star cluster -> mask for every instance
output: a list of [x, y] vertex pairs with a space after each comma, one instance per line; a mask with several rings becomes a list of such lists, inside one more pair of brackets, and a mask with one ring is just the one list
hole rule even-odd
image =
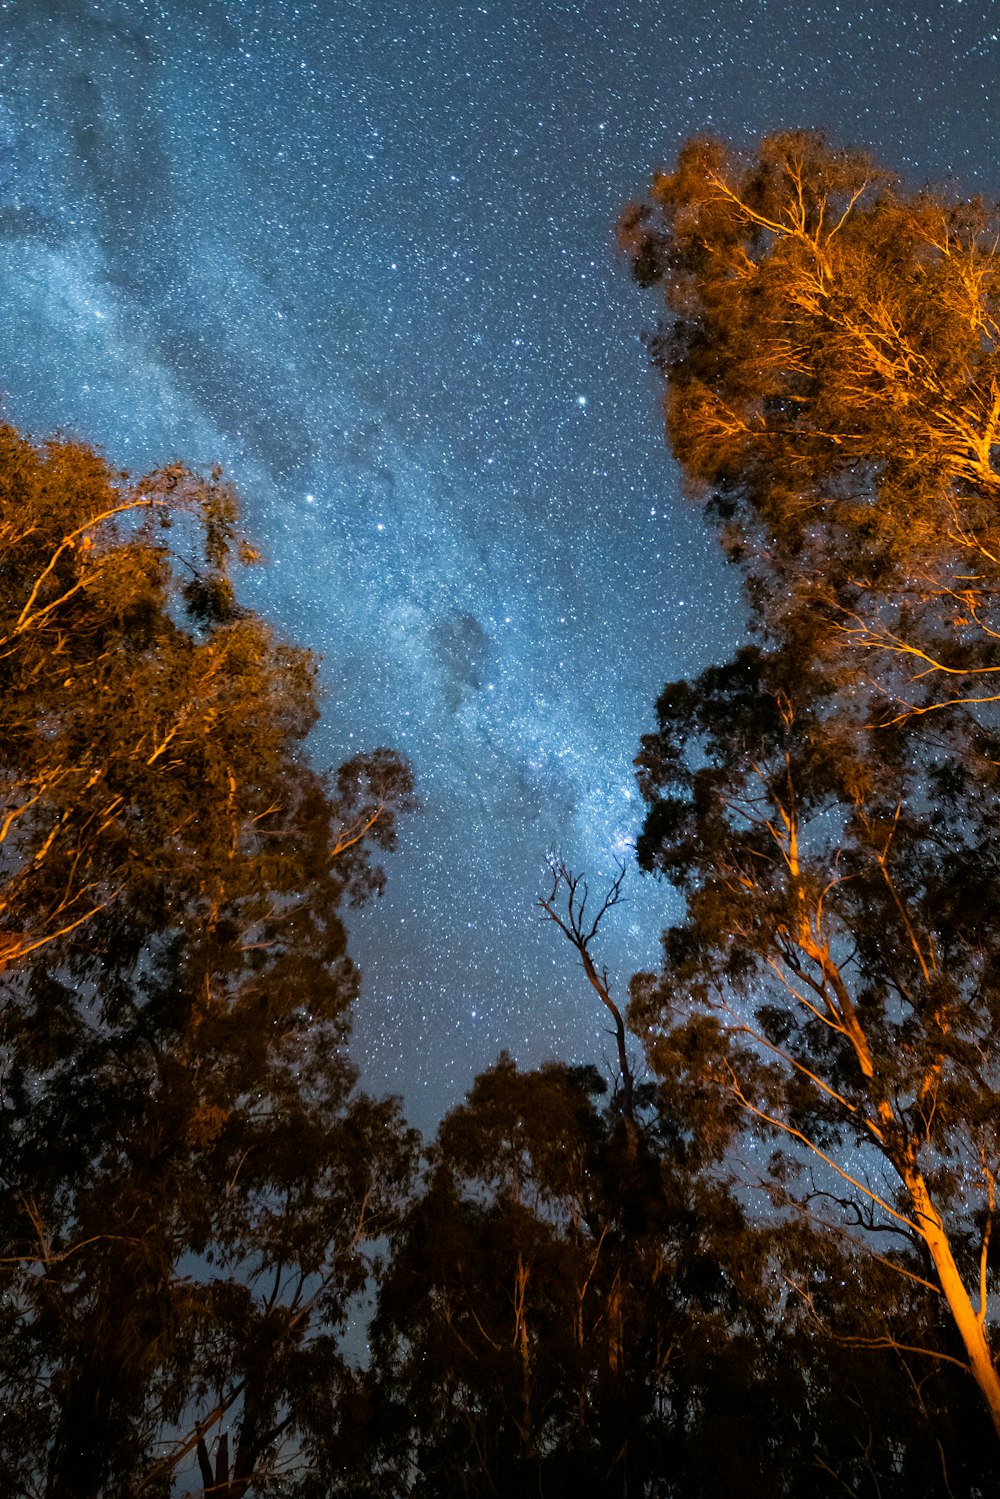
[[[38, 435], [57, 428], [86, 436], [134, 471], [175, 458], [225, 465], [244, 495], [248, 528], [270, 563], [245, 578], [245, 598], [323, 656], [324, 715], [312, 752], [330, 765], [360, 748], [392, 743], [413, 758], [424, 807], [405, 829], [385, 900], [356, 922], [355, 947], [365, 969], [356, 1045], [369, 1083], [403, 1092], [412, 1118], [426, 1128], [504, 1045], [526, 1066], [549, 1054], [600, 1060], [609, 1046], [571, 957], [534, 909], [551, 845], [601, 885], [627, 851], [640, 815], [629, 766], [660, 685], [727, 653], [743, 626], [738, 597], [693, 506], [679, 497], [639, 336], [656, 314], [629, 283], [612, 245], [615, 215], [689, 134], [708, 130], [746, 142], [779, 126], [819, 126], [912, 175], [995, 195], [997, 21], [991, 7], [954, 0], [879, 4], [650, 0], [403, 0], [389, 8], [355, 0], [65, 0], [0, 2], [0, 234], [5, 298], [0, 373], [8, 417]], [[633, 879], [603, 952], [620, 992], [632, 969], [652, 962], [670, 903], [663, 889]]]

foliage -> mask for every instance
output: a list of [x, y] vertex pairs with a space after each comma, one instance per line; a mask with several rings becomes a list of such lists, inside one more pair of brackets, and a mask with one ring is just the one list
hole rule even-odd
[[[370, 1368], [359, 1393], [357, 1466], [344, 1466], [308, 1492], [420, 1496], [478, 1495], [707, 1496], [736, 1489], [796, 1499], [846, 1492], [875, 1497], [948, 1494], [946, 1473], [969, 1493], [986, 1492], [992, 1465], [978, 1462], [978, 1411], [948, 1397], [933, 1370], [905, 1368], [884, 1329], [887, 1321], [914, 1337], [940, 1338], [941, 1328], [919, 1324], [927, 1302], [883, 1265], [867, 1271], [854, 1247], [789, 1220], [752, 1228], [712, 1153], [663, 1092], [637, 1087], [634, 1134], [623, 1131], [616, 1099], [602, 1105], [603, 1082], [593, 1070], [551, 1063], [525, 1074], [504, 1057], [476, 1080], [464, 1104], [447, 1115], [429, 1158], [423, 1192], [393, 1233], [393, 1253], [379, 1296]], [[886, 1318], [872, 1318], [869, 1296], [875, 1294]]]
[[647, 810], [639, 863], [671, 880], [686, 898], [686, 918], [664, 936], [664, 973], [635, 980], [630, 1016], [656, 1070], [684, 1092], [722, 1138], [772, 1142], [767, 1179], [780, 1200], [832, 1225], [948, 1305], [952, 1334], [927, 1351], [969, 1370], [999, 1431], [993, 1220], [997, 1171], [998, 861], [994, 807], [999, 746], [991, 713], [993, 545], [1000, 412], [995, 241], [986, 209], [928, 194], [908, 198], [864, 157], [830, 150], [820, 137], [793, 133], [767, 139], [752, 160], [713, 142], [693, 142], [624, 222], [623, 237], [641, 281], [662, 284], [669, 316], [652, 349], [666, 380], [669, 439], [690, 481], [707, 489], [729, 553], [744, 569], [759, 643], [693, 681], [665, 687], [637, 764]]
[[[881, 1499], [990, 1493], [1000, 1397], [996, 1364], [1000, 859], [994, 827], [1000, 744], [995, 713], [1000, 425], [1000, 263], [993, 210], [929, 191], [912, 195], [866, 157], [792, 131], [743, 154], [712, 140], [691, 142], [621, 221], [621, 239], [638, 280], [663, 294], [664, 319], [649, 346], [664, 379], [669, 442], [745, 580], [755, 638], [730, 661], [664, 689], [636, 764], [647, 809], [638, 862], [679, 889], [685, 916], [664, 935], [664, 970], [634, 979], [628, 1017], [657, 1082], [635, 1075], [620, 1009], [594, 949], [623, 877], [595, 909], [583, 878], [555, 859], [541, 909], [569, 941], [615, 1029], [618, 1075], [610, 1101], [595, 1070], [552, 1063], [524, 1074], [504, 1055], [444, 1120], [415, 1194], [416, 1142], [392, 1103], [360, 1095], [346, 1049], [356, 980], [343, 914], [382, 889], [378, 858], [413, 799], [408, 767], [389, 749], [355, 757], [328, 778], [309, 767], [302, 745], [317, 715], [314, 661], [237, 603], [233, 564], [254, 562], [228, 485], [173, 465], [132, 482], [84, 445], [0, 432], [0, 1391], [0, 1489], [50, 1499], [153, 1499], [196, 1486], [219, 1499], [624, 1494], [699, 1499], [736, 1489], [794, 1499], [846, 1492]], [[343, 1337], [362, 1301], [377, 1295], [368, 1366], [349, 1363]]]
[[[687, 1296], [697, 1284], [721, 1317], [733, 1300], [733, 1285], [712, 1257], [695, 1202], [675, 1200], [675, 1186], [648, 1147], [634, 1157], [618, 1126], [617, 1110], [599, 1111], [595, 1103], [604, 1085], [594, 1071], [553, 1064], [522, 1075], [506, 1057], [477, 1079], [466, 1103], [446, 1116], [430, 1159], [425, 1192], [401, 1226], [374, 1328], [375, 1365], [386, 1375], [381, 1397], [391, 1416], [396, 1474], [408, 1475], [407, 1494], [631, 1492], [660, 1466], [665, 1441], [657, 1417]], [[679, 1215], [688, 1236], [681, 1253]], [[729, 1204], [737, 1234], [740, 1214]]]
[[789, 132], [765, 139], [756, 152], [739, 153], [714, 140], [693, 140], [681, 151], [675, 170], [655, 177], [648, 197], [623, 215], [619, 234], [639, 281], [662, 288], [666, 317], [650, 346], [664, 378], [668, 438], [691, 486], [708, 497], [730, 551], [747, 570], [757, 610], [813, 651], [875, 658], [877, 711], [883, 716], [937, 710], [952, 699], [995, 701], [998, 559], [993, 530], [1000, 483], [1000, 256], [996, 213], [984, 204], [928, 191], [911, 195], [863, 154], [832, 149], [817, 133]]
[[279, 1480], [288, 1442], [301, 1446], [315, 1380], [335, 1389], [342, 1369], [334, 1335], [367, 1278], [370, 1246], [389, 1222], [409, 1177], [412, 1143], [392, 1107], [353, 1094], [354, 1072], [345, 1050], [356, 979], [340, 910], [380, 887], [371, 851], [393, 846], [395, 815], [411, 803], [410, 771], [388, 750], [349, 761], [331, 784], [308, 767], [299, 746], [316, 718], [313, 662], [235, 602], [229, 562], [237, 549], [235, 500], [223, 483], [171, 467], [131, 484], [83, 446], [56, 442], [37, 449], [8, 428], [0, 434], [0, 531], [3, 535], [3, 831], [0, 916], [7, 939], [2, 1018], [3, 1106], [0, 1122], [5, 1348], [0, 1373], [9, 1412], [0, 1452], [3, 1491], [61, 1496], [169, 1492], [178, 1463], [197, 1448], [203, 1471], [219, 1428], [235, 1425], [234, 1459], [217, 1449], [213, 1492], [226, 1499]]

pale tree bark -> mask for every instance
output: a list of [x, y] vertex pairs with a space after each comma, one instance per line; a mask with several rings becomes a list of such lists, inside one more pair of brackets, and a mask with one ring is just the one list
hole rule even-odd
[[[925, 1129], [924, 1139], [881, 1084], [877, 1054], [852, 999], [850, 979], [835, 955], [826, 910], [827, 901], [839, 882], [835, 877], [811, 905], [800, 886], [797, 925], [779, 932], [778, 950], [768, 964], [792, 1002], [839, 1034], [854, 1056], [859, 1082], [852, 1096], [836, 1088], [787, 1049], [773, 1043], [726, 1006], [733, 1022], [728, 1029], [747, 1036], [864, 1126], [871, 1143], [891, 1167], [904, 1190], [909, 1210], [902, 1213], [808, 1136], [775, 1113], [756, 1104], [731, 1066], [727, 1068], [730, 1087], [739, 1104], [750, 1114], [803, 1145], [854, 1191], [922, 1241], [966, 1354], [968, 1371], [978, 1387], [1000, 1438], [1000, 1375], [987, 1332], [987, 1258], [994, 1206], [995, 1176], [983, 1148], [980, 1167], [985, 1189], [985, 1221], [979, 1259], [979, 1310], [957, 1264], [947, 1224], [933, 1197], [918, 1162], [933, 1147]], [[794, 889], [801, 879], [800, 830], [790, 766], [786, 760], [786, 794], [783, 800], [770, 792], [775, 815], [767, 824]], [[936, 976], [937, 961], [932, 940], [920, 936], [896, 888], [889, 860], [892, 828], [875, 859], [899, 916], [902, 931], [926, 983]], [[939, 1051], [915, 1082], [916, 1099], [929, 1116], [934, 1112], [929, 1102], [940, 1080], [945, 1058]], [[943, 1030], [947, 1021], [939, 1012], [933, 1020]]]

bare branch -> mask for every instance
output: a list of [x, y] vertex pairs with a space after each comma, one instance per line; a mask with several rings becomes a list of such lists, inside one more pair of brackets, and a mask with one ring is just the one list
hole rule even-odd
[[551, 877], [550, 893], [538, 899], [537, 905], [558, 928], [578, 953], [585, 975], [613, 1019], [622, 1089], [622, 1114], [634, 1149], [634, 1118], [633, 1079], [627, 1053], [624, 1019], [619, 1008], [611, 996], [609, 976], [606, 967], [597, 968], [590, 950], [605, 917], [620, 901], [626, 866], [618, 861], [618, 871], [589, 926], [586, 911], [589, 890], [582, 876], [574, 874], [563, 860], [552, 855], [547, 861]]

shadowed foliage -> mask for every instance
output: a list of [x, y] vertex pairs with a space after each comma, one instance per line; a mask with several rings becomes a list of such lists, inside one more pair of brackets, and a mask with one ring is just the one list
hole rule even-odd
[[665, 688], [637, 763], [647, 814], [638, 849], [640, 864], [668, 878], [686, 897], [685, 919], [664, 935], [664, 972], [635, 980], [630, 1017], [658, 1074], [689, 1094], [714, 1131], [774, 1148], [765, 1175], [774, 1193], [911, 1274], [915, 1252], [926, 1294], [947, 1304], [952, 1328], [927, 1350], [971, 1374], [999, 1431], [993, 1220], [998, 1166], [998, 849], [994, 819], [1000, 746], [993, 703], [1000, 386], [996, 220], [984, 206], [929, 193], [909, 196], [864, 156], [832, 150], [820, 136], [791, 132], [742, 155], [714, 141], [692, 142], [622, 221], [622, 238], [640, 282], [662, 288], [667, 316], [651, 347], [664, 376], [669, 440], [692, 486], [706, 497], [729, 554], [744, 571], [757, 641], [725, 665]]
[[131, 483], [83, 446], [57, 442], [38, 449], [7, 428], [0, 432], [0, 523], [4, 546], [0, 922], [7, 937], [2, 1013], [3, 1093], [0, 1133], [5, 1422], [0, 1454], [3, 1491], [69, 1499], [171, 1492], [178, 1463], [209, 1462], [218, 1499], [237, 1499], [254, 1484], [278, 1482], [287, 1453], [303, 1448], [313, 1383], [336, 1390], [342, 1366], [334, 1335], [368, 1274], [369, 1252], [406, 1188], [413, 1145], [393, 1106], [357, 1096], [345, 1045], [357, 980], [340, 911], [381, 886], [372, 852], [393, 846], [396, 815], [412, 802], [410, 771], [388, 750], [350, 760], [330, 782], [310, 768], [300, 746], [316, 717], [313, 661], [236, 603], [229, 562], [253, 555], [236, 537], [236, 502], [217, 474], [205, 480], [175, 466]]

